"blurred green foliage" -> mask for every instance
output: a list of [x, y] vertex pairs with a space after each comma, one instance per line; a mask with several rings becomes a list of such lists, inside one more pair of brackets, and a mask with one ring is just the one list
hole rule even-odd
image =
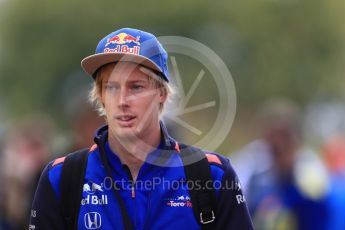
[[[250, 111], [267, 98], [274, 96], [288, 96], [303, 105], [316, 97], [343, 96], [345, 27], [343, 27], [345, 2], [338, 0], [261, 0], [201, 1], [197, 0], [185, 1], [117, 1], [103, 0], [99, 1], [81, 0], [68, 1], [26, 0], [2, 0], [0, 10], [0, 91], [2, 107], [11, 116], [19, 116], [33, 110], [44, 111], [58, 117], [63, 114], [64, 106], [69, 97], [80, 90], [78, 86], [88, 86], [92, 81], [81, 71], [80, 60], [87, 55], [92, 54], [98, 41], [105, 35], [121, 27], [134, 27], [149, 31], [157, 35], [176, 35], [188, 37], [201, 42], [213, 49], [221, 57], [231, 70], [237, 89], [239, 111], [243, 110]], [[72, 88], [63, 88], [71, 79], [76, 79]]]

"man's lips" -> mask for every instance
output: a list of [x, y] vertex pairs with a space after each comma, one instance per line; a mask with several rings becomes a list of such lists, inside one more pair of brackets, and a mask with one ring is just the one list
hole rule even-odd
[[127, 115], [119, 115], [115, 116], [115, 118], [121, 126], [130, 126], [134, 121], [136, 117], [137, 116], [131, 115], [125, 114]]
[[131, 115], [119, 115], [115, 117], [117, 120], [124, 121], [128, 121], [133, 119], [137, 116]]

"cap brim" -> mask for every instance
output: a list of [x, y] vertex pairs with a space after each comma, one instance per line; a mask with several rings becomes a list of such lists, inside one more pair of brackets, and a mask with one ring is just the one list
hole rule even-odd
[[91, 55], [85, 58], [81, 61], [81, 65], [84, 71], [88, 74], [92, 76], [93, 76], [98, 69], [102, 66], [113, 62], [123, 61], [124, 62], [132, 62], [145, 66], [154, 70], [162, 73], [162, 70], [153, 62], [149, 59], [143, 56], [139, 55], [124, 53], [100, 53], [102, 54], [97, 54]]

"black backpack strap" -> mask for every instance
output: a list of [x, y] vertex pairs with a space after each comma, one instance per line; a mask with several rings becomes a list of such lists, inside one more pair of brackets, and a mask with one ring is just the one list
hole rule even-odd
[[[106, 170], [107, 176], [113, 179], [112, 174], [112, 170], [110, 165], [107, 159], [105, 149], [105, 143], [107, 139], [107, 134], [102, 134], [104, 135], [96, 136], [95, 139], [96, 143], [98, 144], [101, 158], [101, 160]], [[134, 229], [130, 218], [124, 202], [121, 196], [119, 191], [114, 187], [116, 186], [111, 186], [116, 199], [117, 200], [121, 210], [122, 218], [125, 230], [130, 230]]]
[[[216, 220], [216, 197], [214, 189], [210, 166], [205, 154], [202, 150], [191, 146], [180, 145], [181, 151], [181, 156], [184, 166], [187, 181], [191, 182], [193, 186], [190, 187], [189, 190], [191, 197], [193, 209], [196, 219], [203, 229], [216, 229], [215, 218]], [[200, 184], [200, 187], [197, 185]]]
[[65, 159], [63, 165], [60, 184], [61, 200], [60, 204], [61, 212], [65, 222], [65, 229], [69, 230], [73, 230], [77, 229], [77, 225], [81, 199], [82, 195], [82, 190], [87, 162], [89, 153], [89, 149], [84, 149], [68, 154]]

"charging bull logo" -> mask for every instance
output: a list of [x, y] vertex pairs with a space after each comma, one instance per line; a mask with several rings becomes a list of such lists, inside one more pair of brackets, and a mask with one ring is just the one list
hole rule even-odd
[[[105, 46], [106, 48], [102, 51], [105, 53], [126, 53], [138, 55], [140, 54], [140, 44], [139, 39], [140, 41], [140, 36], [135, 37], [131, 35], [125, 33], [121, 33], [119, 34], [107, 39]], [[109, 47], [106, 47], [110, 45], [113, 45]]]
[[185, 196], [181, 195], [183, 196], [179, 196], [178, 195], [177, 200], [182, 201], [180, 200], [185, 201], [190, 201], [191, 200], [189, 196]]
[[108, 39], [105, 46], [106, 47], [111, 44], [117, 44], [121, 45], [131, 43], [135, 43], [136, 45], [140, 45], [139, 39], [140, 41], [140, 36], [135, 37], [125, 33], [121, 33], [119, 34], [114, 36]]
[[101, 186], [95, 183], [91, 182], [92, 183], [85, 183], [83, 186], [83, 191], [88, 193], [91, 194], [95, 193], [97, 191], [103, 192], [103, 190]]

